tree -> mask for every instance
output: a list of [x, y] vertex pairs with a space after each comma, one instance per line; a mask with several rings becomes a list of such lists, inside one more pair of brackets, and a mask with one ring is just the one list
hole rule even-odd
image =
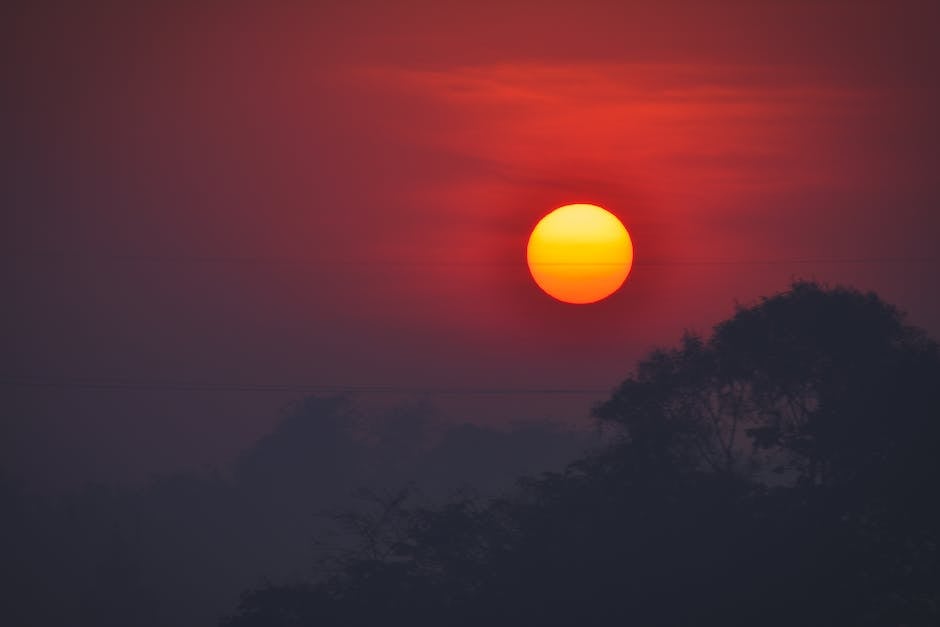
[[[626, 623], [666, 625], [934, 625], [940, 620], [940, 517], [935, 497], [940, 470], [940, 362], [936, 345], [903, 321], [902, 314], [873, 295], [798, 281], [787, 291], [739, 310], [707, 339], [687, 334], [677, 349], [653, 351], [596, 411], [596, 419], [619, 430], [620, 437], [608, 448], [582, 458], [559, 472], [521, 480], [516, 494], [486, 502], [461, 499], [441, 508], [403, 509], [395, 502], [395, 540], [349, 563], [336, 576], [307, 588], [273, 589], [246, 596], [239, 613], [225, 624], [236, 627], [259, 624], [426, 625], [553, 625]], [[292, 615], [293, 623], [258, 622], [281, 592], [305, 613]], [[374, 547], [374, 526], [368, 526], [363, 546]]]
[[937, 348], [922, 332], [904, 324], [900, 312], [873, 295], [842, 288], [828, 290], [814, 283], [797, 282], [786, 292], [739, 310], [732, 318], [718, 325], [709, 340], [687, 334], [679, 349], [654, 351], [594, 414], [602, 423], [617, 425], [635, 453], [669, 464], [728, 473], [782, 473], [792, 481], [824, 486], [850, 481], [872, 470], [872, 465], [905, 462], [912, 447], [917, 448], [926, 434], [935, 441], [938, 425], [936, 420], [938, 371]]

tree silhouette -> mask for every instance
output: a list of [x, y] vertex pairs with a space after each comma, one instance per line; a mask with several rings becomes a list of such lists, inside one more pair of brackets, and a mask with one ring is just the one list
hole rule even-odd
[[845, 289], [825, 290], [813, 283], [798, 282], [791, 290], [750, 308], [741, 308], [733, 318], [718, 325], [709, 341], [687, 334], [678, 350], [654, 352], [594, 414], [602, 421], [620, 426], [634, 453], [644, 455], [648, 461], [727, 472], [785, 472], [792, 480], [824, 485], [849, 481], [877, 465], [907, 460], [909, 447], [918, 445], [926, 432], [936, 434], [937, 425], [930, 411], [936, 407], [937, 349], [920, 331], [904, 325], [900, 313], [874, 296]]
[[[935, 496], [940, 469], [940, 361], [937, 348], [923, 333], [904, 324], [902, 314], [873, 295], [797, 281], [788, 291], [739, 310], [707, 339], [687, 334], [676, 349], [653, 351], [595, 412], [596, 419], [619, 432], [613, 444], [568, 466], [564, 471], [520, 480], [518, 492], [500, 499], [460, 498], [441, 508], [408, 507], [403, 499], [394, 502], [395, 533], [377, 550], [364, 551], [346, 561], [339, 571], [319, 582], [266, 588], [245, 594], [237, 614], [222, 622], [229, 627], [256, 625], [480, 625], [554, 625], [627, 623], [649, 625], [936, 625], [940, 619], [940, 517]], [[375, 526], [363, 539], [374, 548]]]
[[[287, 406], [277, 427], [243, 452], [230, 469], [160, 476], [138, 486], [90, 486], [78, 492], [52, 496], [29, 492], [12, 476], [0, 471], [0, 553], [0, 580], [6, 583], [0, 595], [0, 623], [27, 627], [125, 625], [140, 627], [184, 627], [211, 624], [235, 605], [241, 591], [262, 581], [282, 582], [343, 572], [357, 561], [366, 570], [377, 555], [367, 560], [364, 540], [370, 533], [383, 553], [410, 528], [410, 513], [421, 494], [421, 503], [444, 502], [455, 486], [468, 485], [486, 494], [495, 494], [520, 474], [559, 466], [577, 456], [590, 441], [585, 434], [573, 434], [545, 425], [507, 430], [438, 422], [428, 407], [412, 404], [361, 404], [350, 398], [306, 398]], [[413, 483], [399, 515], [381, 521], [379, 505]], [[340, 526], [326, 514], [345, 510], [357, 503], [370, 507]], [[253, 597], [268, 609], [293, 597], [286, 588], [273, 595]], [[300, 607], [327, 607], [299, 598]]]

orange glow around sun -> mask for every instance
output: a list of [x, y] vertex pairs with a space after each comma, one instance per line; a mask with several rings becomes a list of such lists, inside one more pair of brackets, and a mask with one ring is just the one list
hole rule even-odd
[[633, 246], [629, 234], [619, 219], [607, 210], [592, 204], [569, 204], [556, 209], [541, 219], [531, 233], [527, 248], [527, 262], [533, 278], [538, 286], [549, 295], [565, 303], [584, 304], [596, 302], [613, 294], [624, 282], [631, 269], [633, 261]]

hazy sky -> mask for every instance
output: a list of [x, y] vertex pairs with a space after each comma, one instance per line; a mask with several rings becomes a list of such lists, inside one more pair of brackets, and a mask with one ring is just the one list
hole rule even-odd
[[[443, 395], [426, 390], [610, 389], [652, 345], [673, 343], [686, 327], [705, 332], [740, 303], [781, 290], [796, 276], [872, 289], [909, 312], [911, 321], [939, 335], [940, 111], [938, 3], [724, 0], [713, 2], [541, 2], [25, 3], [2, 14], [3, 304], [2, 325], [3, 385], [3, 455], [11, 466], [53, 476], [122, 478], [149, 471], [219, 462], [271, 427], [280, 406], [300, 392], [85, 389], [85, 383], [128, 381], [134, 386], [176, 382], [309, 385], [335, 388], [387, 386], [430, 397], [451, 418], [493, 423], [532, 418], [581, 419], [599, 395], [548, 396], [539, 394]], [[565, 306], [537, 291], [524, 264], [525, 239], [536, 221], [555, 206], [578, 201], [597, 202], [620, 216], [635, 240], [636, 266], [621, 292], [595, 306]], [[25, 388], [18, 376], [54, 385]]]

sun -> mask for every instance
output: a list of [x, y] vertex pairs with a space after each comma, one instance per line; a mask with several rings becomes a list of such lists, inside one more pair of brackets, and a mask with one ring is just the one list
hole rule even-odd
[[608, 297], [619, 289], [629, 274], [633, 261], [633, 245], [629, 234], [620, 220], [607, 210], [592, 204], [570, 204], [555, 209], [540, 220], [533, 229], [528, 241], [527, 250], [528, 267], [535, 282], [546, 293], [559, 301], [575, 304], [593, 303]]

